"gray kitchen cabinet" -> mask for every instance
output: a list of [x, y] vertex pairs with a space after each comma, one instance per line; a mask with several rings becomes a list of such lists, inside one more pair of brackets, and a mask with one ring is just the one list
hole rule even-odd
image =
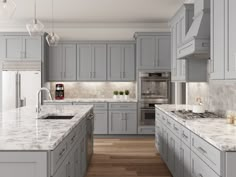
[[135, 36], [137, 40], [137, 68], [140, 70], [152, 69], [156, 69], [168, 71], [171, 69], [171, 59], [170, 61], [171, 55], [171, 42], [170, 33], [136, 33]]
[[100, 111], [96, 110], [98, 111], [94, 111], [95, 118], [94, 119], [94, 134], [108, 134], [108, 114], [106, 110], [104, 111]]
[[107, 77], [109, 81], [131, 81], [135, 80], [135, 49], [134, 44], [108, 44], [108, 72]]
[[109, 134], [136, 134], [137, 132], [137, 113], [134, 111], [110, 111], [109, 114]]
[[180, 170], [179, 175], [180, 173], [179, 177], [190, 177], [191, 175], [191, 151], [189, 147], [187, 146], [182, 142], [181, 144], [180, 153], [180, 164], [179, 168]]
[[[236, 79], [236, 39], [236, 35], [235, 30], [236, 32], [236, 27], [235, 18], [236, 14], [235, 10], [236, 2], [235, 0], [226, 0], [225, 2], [225, 6], [222, 7], [226, 7], [226, 16], [225, 14], [226, 20], [226, 27], [227, 27], [225, 32], [226, 36], [226, 51], [225, 70], [225, 79]], [[222, 49], [221, 52], [223, 52]], [[217, 15], [216, 18], [218, 15], [217, 13]]]
[[210, 69], [210, 79], [214, 80], [215, 79], [224, 79], [225, 77], [225, 69], [224, 64], [225, 66], [226, 51], [225, 30], [225, 26], [226, 20], [225, 16], [226, 12], [225, 5], [226, 0], [219, 0], [217, 1], [211, 0], [211, 50]]
[[77, 47], [77, 80], [86, 81], [94, 80], [97, 81], [102, 81], [106, 80], [107, 71], [106, 64], [107, 59], [106, 44], [78, 44]]
[[5, 35], [7, 36], [2, 36], [0, 37], [2, 42], [0, 43], [2, 44], [1, 48], [3, 48], [0, 55], [2, 59], [9, 60], [15, 60], [19, 59], [30, 60], [41, 60], [42, 58], [42, 37], [40, 36], [30, 37], [32, 36], [14, 35]]
[[59, 44], [58, 46], [49, 48], [49, 56], [47, 69], [48, 77], [48, 81], [75, 81], [76, 79], [76, 45], [74, 44]]

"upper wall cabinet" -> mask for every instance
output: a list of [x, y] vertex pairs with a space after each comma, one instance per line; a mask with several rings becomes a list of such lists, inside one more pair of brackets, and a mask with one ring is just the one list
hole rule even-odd
[[75, 81], [76, 79], [76, 44], [59, 44], [58, 46], [49, 48], [49, 56], [47, 65], [48, 81]]
[[211, 49], [210, 72], [210, 79], [214, 80], [231, 79], [236, 79], [236, 32], [235, 34], [236, 28], [235, 19], [236, 15], [235, 8], [236, 4], [236, 0], [219, 0], [217, 1], [211, 0]]
[[43, 50], [42, 46], [43, 46], [42, 40], [43, 41], [42, 36], [35, 36], [35, 37], [19, 35], [3, 35], [1, 36], [0, 37], [0, 58], [6, 60], [15, 60], [19, 59], [32, 60], [41, 60], [42, 58], [42, 54]]
[[106, 44], [78, 44], [77, 47], [77, 80], [86, 81], [92, 81], [90, 80], [99, 81], [104, 81], [106, 80], [107, 70], [106, 68], [107, 56]]
[[113, 43], [115, 44], [108, 44], [108, 80], [111, 81], [134, 81], [135, 79], [135, 44], [117, 44]]
[[187, 33], [192, 23], [194, 14], [194, 8], [193, 4], [184, 4], [178, 11], [172, 19], [170, 23], [171, 27], [171, 51], [172, 49], [171, 56], [171, 63], [172, 79], [171, 77], [172, 82], [203, 82], [207, 81], [207, 62], [208, 61], [199, 59], [199, 60], [194, 59], [182, 60], [177, 59], [177, 48], [182, 44]]
[[170, 71], [171, 69], [171, 42], [170, 33], [137, 33], [136, 32], [135, 37], [137, 40], [137, 68], [140, 70], [152, 69], [165, 70]]

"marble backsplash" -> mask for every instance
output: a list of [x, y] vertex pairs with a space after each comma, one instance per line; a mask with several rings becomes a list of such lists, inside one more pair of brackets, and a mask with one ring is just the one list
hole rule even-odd
[[[65, 98], [71, 99], [76, 98], [112, 98], [113, 96], [113, 91], [117, 90], [118, 91], [122, 91], [129, 90], [130, 92], [130, 98], [136, 98], [136, 82], [66, 82], [62, 84], [64, 84], [65, 94]], [[49, 83], [50, 90], [53, 97], [55, 96], [55, 88], [56, 82], [51, 82], [53, 83]]]
[[215, 111], [222, 114], [225, 114], [225, 111], [230, 110], [232, 110], [236, 111], [236, 81], [223, 81], [216, 80], [218, 81], [211, 81], [208, 83], [188, 83], [188, 104], [192, 104], [196, 103], [196, 97], [201, 97], [206, 106], [206, 109], [208, 109], [212, 111]]

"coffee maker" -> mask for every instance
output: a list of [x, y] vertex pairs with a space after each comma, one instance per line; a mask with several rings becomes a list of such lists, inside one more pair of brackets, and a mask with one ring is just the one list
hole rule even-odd
[[63, 100], [64, 98], [64, 85], [62, 84], [56, 84], [55, 95], [55, 99], [58, 100]]

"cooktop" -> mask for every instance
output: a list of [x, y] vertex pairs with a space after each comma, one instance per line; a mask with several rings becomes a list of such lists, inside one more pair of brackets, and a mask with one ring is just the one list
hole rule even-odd
[[181, 118], [188, 120], [190, 120], [202, 118], [221, 118], [215, 113], [206, 111], [205, 113], [194, 113], [190, 110], [178, 110], [174, 111], [170, 111], [175, 114]]

